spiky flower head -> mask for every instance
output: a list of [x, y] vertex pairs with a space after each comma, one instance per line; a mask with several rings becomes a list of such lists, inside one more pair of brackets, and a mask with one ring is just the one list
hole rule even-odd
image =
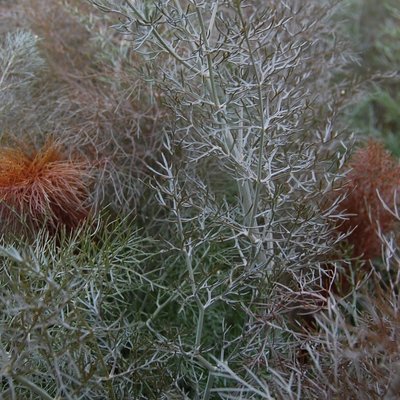
[[68, 229], [72, 229], [78, 226], [81, 221], [87, 217], [89, 210], [89, 171], [86, 162], [69, 159], [63, 153], [60, 145], [54, 142], [49, 142], [38, 151], [26, 151], [20, 148], [4, 148], [0, 150], [0, 219], [2, 232], [19, 232], [27, 228], [34, 231], [44, 226], [53, 232], [63, 225]]
[[341, 232], [350, 232], [347, 240], [353, 247], [353, 255], [361, 256], [365, 259], [371, 259], [381, 254], [381, 243], [380, 234], [386, 234], [392, 230], [396, 221], [393, 211], [395, 207], [396, 194], [400, 187], [400, 165], [384, 147], [381, 143], [372, 140], [367, 143], [366, 147], [358, 149], [353, 156], [349, 163], [350, 171], [348, 175], [348, 179], [341, 192], [347, 192], [347, 196], [340, 204], [340, 209], [349, 216], [337, 229]]

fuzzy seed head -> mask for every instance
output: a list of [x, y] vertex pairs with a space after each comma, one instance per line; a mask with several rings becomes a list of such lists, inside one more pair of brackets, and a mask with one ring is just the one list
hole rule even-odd
[[341, 232], [351, 232], [347, 240], [353, 247], [354, 255], [369, 259], [377, 257], [381, 254], [381, 241], [379, 237], [379, 232], [386, 234], [394, 228], [396, 220], [393, 214], [386, 209], [383, 203], [390, 209], [394, 209], [395, 194], [400, 189], [400, 164], [384, 148], [382, 144], [374, 141], [369, 141], [366, 147], [357, 150], [349, 164], [350, 170], [348, 180], [342, 189], [342, 193], [346, 192], [347, 196], [340, 204], [341, 211], [348, 215], [348, 219], [337, 228]]
[[89, 175], [87, 166], [84, 162], [69, 160], [64, 156], [59, 145], [51, 142], [38, 151], [29, 153], [19, 149], [3, 148], [0, 152], [0, 206], [1, 232], [20, 232], [25, 226], [35, 230], [45, 226], [53, 233], [60, 225], [65, 225], [67, 229], [74, 229], [87, 216], [89, 211], [88, 202], [89, 197], [88, 184]]

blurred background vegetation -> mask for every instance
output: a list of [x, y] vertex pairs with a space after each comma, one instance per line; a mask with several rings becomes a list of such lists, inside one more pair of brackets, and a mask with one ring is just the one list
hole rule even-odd
[[360, 91], [356, 97], [353, 105], [347, 111], [346, 117], [352, 130], [359, 135], [381, 139], [394, 154], [400, 157], [400, 44], [400, 3], [396, 0], [383, 0], [379, 2], [371, 0], [347, 0], [340, 14], [344, 24], [344, 34], [347, 38], [357, 59], [355, 63], [351, 65], [350, 73], [354, 75], [354, 79], [361, 82]]

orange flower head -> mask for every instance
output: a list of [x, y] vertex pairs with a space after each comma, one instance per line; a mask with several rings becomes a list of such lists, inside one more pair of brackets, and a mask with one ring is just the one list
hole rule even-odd
[[394, 209], [395, 194], [400, 189], [400, 165], [380, 143], [370, 140], [366, 147], [357, 150], [348, 164], [351, 169], [348, 175], [348, 180], [342, 189], [342, 193], [347, 191], [347, 197], [339, 205], [341, 211], [348, 215], [347, 220], [337, 228], [341, 232], [351, 232], [347, 240], [353, 247], [354, 256], [361, 256], [365, 259], [371, 259], [381, 254], [381, 243], [379, 232], [385, 234], [393, 230], [396, 219], [387, 209]]
[[0, 207], [1, 231], [19, 231], [24, 225], [35, 230], [45, 225], [50, 231], [54, 231], [63, 224], [68, 229], [72, 229], [78, 226], [81, 221], [87, 217], [89, 209], [88, 204], [89, 198], [88, 181], [89, 175], [87, 165], [83, 162], [67, 159], [63, 154], [59, 145], [53, 142], [49, 142], [41, 150], [31, 153], [18, 149], [5, 148], [0, 151]]

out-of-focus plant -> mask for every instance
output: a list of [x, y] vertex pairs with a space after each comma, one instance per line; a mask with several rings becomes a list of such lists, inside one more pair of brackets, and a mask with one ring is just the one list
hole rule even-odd
[[4, 54], [1, 58], [4, 74], [1, 92], [1, 135], [5, 144], [14, 137], [23, 140], [27, 140], [39, 146], [46, 142], [50, 133], [67, 148], [78, 153], [96, 167], [96, 178], [93, 192], [98, 204], [113, 204], [114, 209], [128, 211], [140, 205], [145, 189], [143, 183], [146, 177], [145, 164], [157, 159], [157, 150], [161, 139], [156, 127], [161, 113], [154, 96], [140, 96], [144, 89], [143, 83], [136, 78], [135, 68], [139, 61], [128, 48], [127, 43], [119, 35], [104, 35], [104, 30], [115, 18], [99, 18], [94, 9], [87, 4], [73, 0], [65, 2], [57, 0], [51, 3], [42, 0], [26, 1], [22, 0], [13, 5], [18, 12], [16, 18], [24, 30], [9, 34], [0, 40]]
[[358, 62], [352, 65], [352, 74], [356, 80], [363, 80], [364, 84], [358, 95], [354, 100], [354, 105], [348, 109], [347, 113], [352, 129], [361, 134], [383, 139], [392, 152], [398, 156], [400, 155], [399, 133], [400, 129], [399, 75], [400, 65], [400, 6], [397, 0], [385, 0], [378, 3], [370, 0], [349, 0], [344, 3], [341, 16], [346, 21], [343, 25], [345, 34], [350, 39], [349, 44], [358, 58]]
[[33, 100], [33, 89], [35, 81], [43, 68], [45, 63], [37, 48], [38, 37], [32, 33], [27, 31], [20, 30], [13, 33], [8, 33], [2, 38], [0, 46], [0, 115], [2, 123], [2, 128], [0, 134], [0, 138], [4, 135], [10, 121], [23, 119], [24, 113], [28, 104]]
[[[23, 9], [32, 30], [42, 39], [40, 48], [45, 56], [51, 78], [48, 90], [55, 101], [55, 105], [50, 122], [52, 132], [58, 132], [59, 139], [68, 146], [75, 148], [97, 165], [98, 177], [98, 185], [94, 188], [98, 204], [113, 204], [115, 209], [128, 211], [139, 204], [144, 191], [142, 182], [145, 178], [144, 164], [157, 158], [157, 150], [161, 139], [157, 129], [157, 123], [160, 112], [156, 101], [150, 96], [139, 96], [145, 90], [143, 83], [137, 79], [136, 66], [140, 61], [129, 49], [125, 39], [115, 34], [105, 36], [106, 27], [115, 22], [115, 17], [100, 18], [93, 8], [82, 2], [73, 0], [66, 2], [56, 1], [51, 3], [41, 0], [23, 2]], [[49, 93], [47, 93], [45, 106], [48, 106]], [[45, 108], [42, 112], [49, 113]]]

